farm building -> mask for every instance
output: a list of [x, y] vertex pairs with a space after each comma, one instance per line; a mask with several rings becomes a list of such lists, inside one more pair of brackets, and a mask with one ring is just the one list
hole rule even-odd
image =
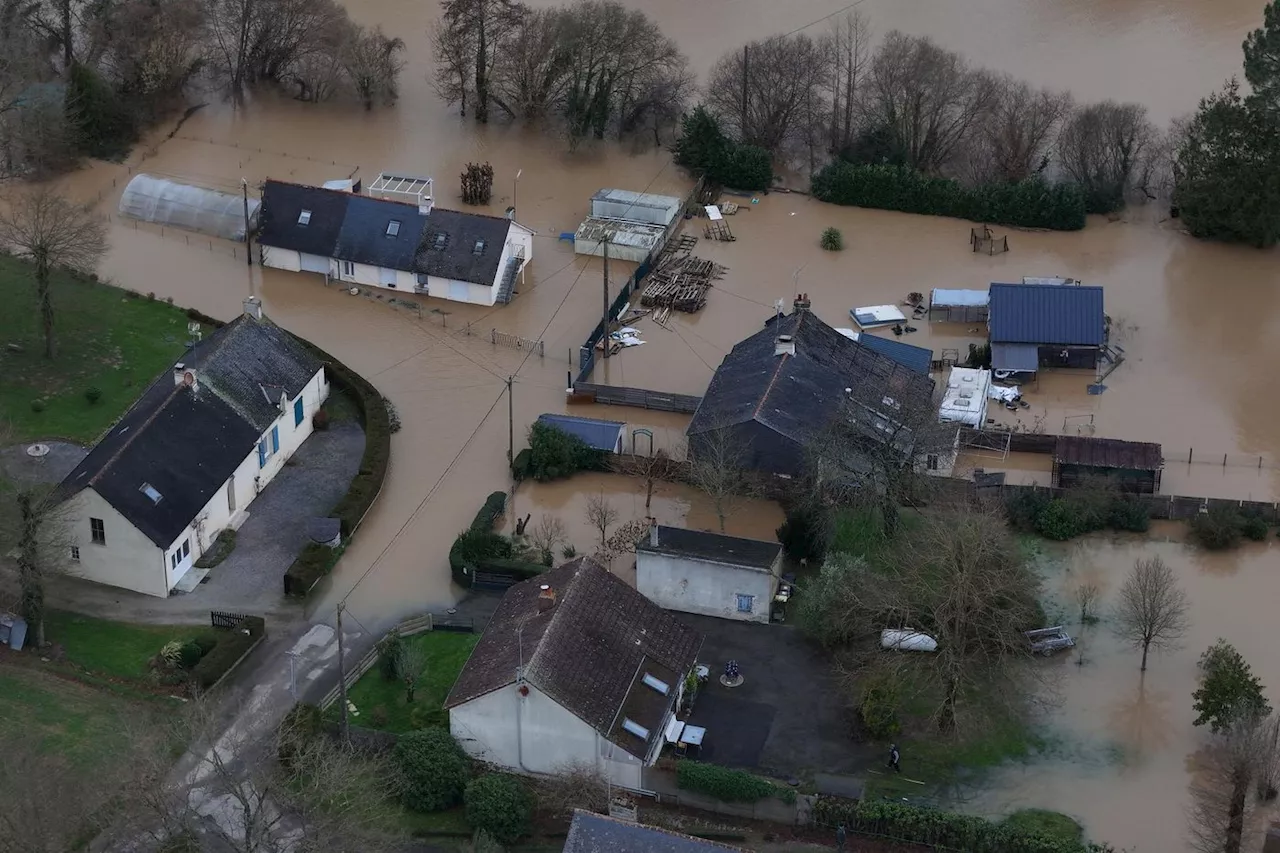
[[620, 220], [659, 226], [664, 229], [671, 225], [681, 213], [682, 201], [676, 197], [642, 193], [618, 189], [601, 189], [594, 194], [591, 201], [591, 218]]
[[942, 289], [932, 290], [927, 318], [933, 322], [986, 323], [989, 316], [989, 290]]
[[[181, 183], [145, 174], [137, 174], [129, 181], [122, 194], [118, 207], [120, 214], [140, 221], [184, 229], [223, 239], [244, 241], [246, 225], [246, 204], [244, 196]], [[260, 203], [257, 198], [248, 198], [248, 223], [250, 230], [257, 226]]]
[[993, 283], [990, 287], [990, 311], [988, 323], [993, 368], [999, 376], [1001, 371], [1034, 373], [1043, 367], [1093, 369], [1098, 365], [1106, 335], [1103, 288], [1094, 286], [1072, 287]]
[[781, 571], [782, 547], [777, 541], [769, 542], [654, 524], [647, 535], [636, 544], [636, 588], [647, 598], [664, 609], [745, 621], [767, 623]]
[[643, 223], [592, 217], [581, 223], [574, 235], [574, 252], [579, 254], [599, 257], [603, 255], [605, 242], [609, 245], [608, 252], [611, 259], [637, 263], [642, 263], [663, 244], [666, 232], [665, 227]]
[[1052, 485], [1064, 488], [1075, 487], [1090, 479], [1110, 479], [1123, 491], [1142, 494], [1154, 494], [1159, 491], [1163, 461], [1161, 445], [1155, 443], [1135, 442], [1085, 436], [1058, 436], [1053, 457]]

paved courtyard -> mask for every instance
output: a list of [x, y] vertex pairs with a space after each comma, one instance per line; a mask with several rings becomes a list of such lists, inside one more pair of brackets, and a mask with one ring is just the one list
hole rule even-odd
[[[690, 722], [708, 729], [700, 757], [711, 762], [756, 770], [780, 777], [809, 775], [817, 770], [836, 773], [855, 773], [875, 762], [868, 747], [852, 741], [848, 715], [841, 702], [824, 656], [795, 627], [746, 623], [681, 613], [676, 616], [707, 636], [698, 661], [709, 666], [712, 674], [696, 700]], [[728, 689], [718, 682], [726, 661], [736, 660], [746, 681], [738, 688]]]

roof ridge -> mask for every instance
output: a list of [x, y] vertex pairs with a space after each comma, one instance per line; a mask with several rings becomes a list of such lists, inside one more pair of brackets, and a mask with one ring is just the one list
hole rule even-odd
[[[159, 415], [185, 386], [176, 383], [155, 409], [132, 433], [88, 481], [85, 486], [95, 486], [118, 460], [137, 438]], [[163, 376], [156, 379], [157, 383], [163, 380]]]

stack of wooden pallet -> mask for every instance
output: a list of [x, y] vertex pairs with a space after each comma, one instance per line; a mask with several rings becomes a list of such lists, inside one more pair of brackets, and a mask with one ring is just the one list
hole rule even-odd
[[699, 311], [706, 304], [706, 294], [715, 280], [723, 276], [726, 268], [710, 261], [687, 255], [679, 255], [666, 258], [648, 277], [640, 298], [641, 305], [651, 308], [670, 308], [688, 313]]

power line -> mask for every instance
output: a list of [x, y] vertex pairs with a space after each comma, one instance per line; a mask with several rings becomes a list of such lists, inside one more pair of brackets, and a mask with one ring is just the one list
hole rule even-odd
[[817, 19], [781, 35], [780, 38], [784, 38], [809, 28], [817, 24], [828, 20], [842, 13], [863, 4], [864, 0], [856, 0], [827, 15]]

